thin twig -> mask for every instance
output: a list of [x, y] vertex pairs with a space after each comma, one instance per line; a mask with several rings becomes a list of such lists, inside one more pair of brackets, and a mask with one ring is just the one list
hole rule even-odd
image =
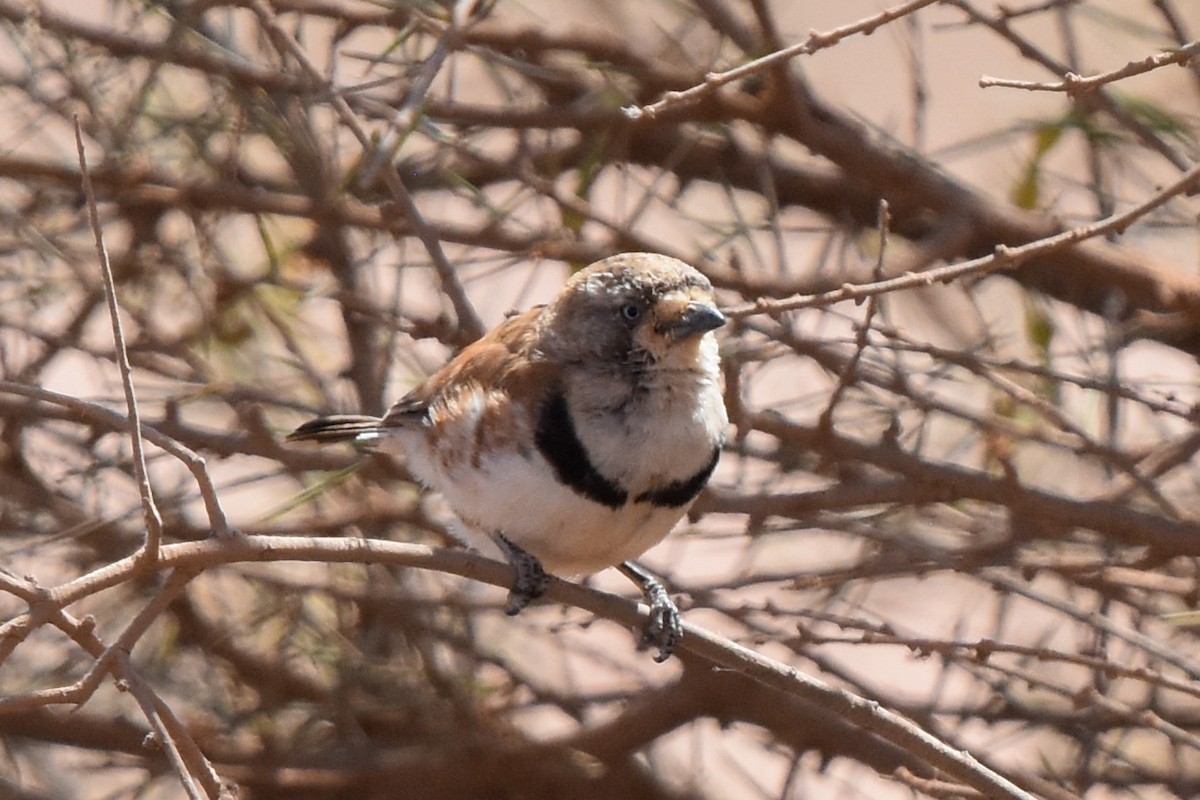
[[[859, 364], [870, 342], [870, 331], [878, 305], [878, 296], [874, 295], [867, 298], [865, 311], [862, 322], [856, 326], [855, 341], [855, 348], [832, 391], [825, 407], [818, 419], [818, 427], [827, 429], [832, 426], [834, 413], [844, 394], [857, 377]], [[879, 248], [874, 269], [874, 277], [878, 280], [882, 278], [885, 259], [888, 247], [890, 224], [890, 213], [889, 204], [885, 199], [881, 199], [879, 205], [878, 222]]]
[[987, 638], [971, 640], [899, 635], [887, 629], [869, 629], [856, 633], [825, 634], [805, 626], [796, 640], [796, 645], [857, 645], [870, 646], [893, 645], [903, 647], [920, 657], [925, 657], [932, 653], [976, 664], [989, 665], [994, 654], [1007, 654], [1027, 659], [1034, 659], [1048, 664], [1059, 663], [1083, 667], [1094, 672], [1105, 672], [1114, 677], [1123, 677], [1200, 698], [1200, 688], [1194, 681], [1174, 678], [1157, 669], [1139, 665], [1121, 663], [1089, 653], [1068, 652], [1044, 646], [1023, 645]]
[[[182, 462], [193, 476], [204, 504], [212, 533], [218, 536], [230, 535], [233, 530], [224, 511], [212, 479], [208, 472], [205, 458], [175, 439], [148, 425], [140, 424], [141, 435], [147, 440]], [[104, 406], [42, 388], [9, 381], [0, 381], [0, 394], [9, 394], [69, 409], [95, 425], [103, 425], [122, 430], [128, 427], [130, 420]]]
[[762, 298], [721, 310], [726, 316], [736, 318], [759, 314], [776, 314], [797, 309], [823, 307], [849, 300], [856, 301], [873, 296], [940, 283], [947, 283], [964, 277], [1014, 268], [1035, 257], [1044, 256], [1111, 232], [1121, 233], [1133, 222], [1161, 206], [1174, 197], [1187, 192], [1200, 183], [1200, 164], [1188, 170], [1181, 178], [1140, 204], [1124, 212], [1019, 246], [997, 245], [991, 255], [918, 273], [909, 273], [895, 278], [864, 284], [847, 284], [838, 289], [814, 295], [800, 295], [782, 299]]
[[75, 699], [80, 706], [87, 701], [111, 666], [113, 657], [119, 653], [130, 653], [136, 644], [149, 628], [162, 614], [170, 604], [196, 575], [195, 571], [173, 570], [151, 600], [138, 613], [128, 624], [116, 641], [105, 649], [84, 679], [86, 681], [91, 674], [97, 676], [90, 684], [90, 690]]
[[128, 413], [128, 427], [131, 438], [135, 476], [142, 504], [146, 535], [141, 556], [151, 563], [156, 562], [162, 539], [162, 518], [155, 503], [146, 465], [139, 412], [119, 309], [111, 266], [103, 236], [94, 192], [90, 178], [79, 118], [74, 116], [74, 129], [83, 191], [86, 199], [90, 222], [100, 263], [105, 293], [111, 320], [116, 358], [120, 372]]
[[[470, 339], [477, 339], [485, 333], [486, 329], [469, 299], [434, 230], [425, 222], [394, 164], [388, 161], [381, 172], [385, 183], [400, 211], [410, 222], [417, 236], [428, 253], [441, 282], [443, 291], [451, 303], [463, 333]], [[277, 17], [265, 0], [249, 0], [249, 8], [254, 12], [276, 46], [285, 51], [296, 60], [311, 81], [325, 91], [334, 88], [295, 39], [278, 24]], [[371, 153], [374, 145], [361, 122], [344, 97], [335, 92], [330, 97], [330, 104], [341, 120], [358, 141], [365, 153]]]
[[426, 101], [429, 90], [449, 55], [461, 46], [464, 33], [474, 19], [482, 0], [457, 0], [452, 10], [449, 23], [438, 39], [434, 50], [421, 65], [400, 107], [396, 109], [388, 126], [379, 136], [376, 146], [364, 155], [357, 179], [358, 190], [363, 191], [370, 188], [383, 164], [392, 162], [408, 133], [417, 122], [418, 116]]
[[1087, 624], [1090, 630], [1102, 630], [1108, 635], [1122, 640], [1162, 661], [1179, 669], [1192, 680], [1200, 680], [1200, 670], [1188, 654], [1180, 652], [1166, 642], [1157, 640], [1142, 631], [1109, 619], [1102, 614], [1088, 611], [1072, 600], [1062, 599], [1034, 588], [1028, 581], [1014, 578], [995, 568], [989, 568], [980, 572], [980, 578], [1009, 593], [1026, 597], [1045, 607]]
[[[96, 660], [92, 668], [74, 684], [0, 698], [0, 716], [55, 704], [70, 704], [78, 707], [87, 701], [110, 670], [121, 679], [139, 703], [159, 742], [164, 748], [190, 800], [212, 800], [221, 794], [221, 782], [211, 765], [177, 716], [143, 679], [131, 662], [129, 652], [153, 622], [199, 571], [189, 569], [173, 569], [162, 587], [127, 626], [114, 644], [106, 646], [95, 633], [95, 624], [89, 619], [79, 620], [62, 608], [70, 602], [41, 589], [30, 580], [10, 579], [6, 588], [23, 597], [29, 598], [31, 612], [5, 624], [3, 638], [8, 638], [15, 628], [28, 628], [25, 619], [52, 623]], [[124, 561], [133, 568], [130, 577], [142, 574], [158, 565], [133, 556]], [[204, 789], [197, 785], [197, 776]]]
[[[1090, 97], [1093, 112], [1104, 112], [1128, 130], [1148, 148], [1160, 154], [1180, 170], [1186, 169], [1190, 161], [1188, 157], [1174, 147], [1151, 125], [1123, 106], [1101, 88]], [[1056, 76], [1064, 75], [1072, 71], [1070, 66], [1049, 55], [1029, 38], [1018, 33], [1010, 23], [1012, 17], [1002, 13], [990, 16], [982, 13], [966, 0], [942, 0], [961, 10], [973, 22], [985, 26], [1010, 42], [1025, 59], [1042, 66]]]
[[1031, 91], [1065, 92], [1072, 97], [1078, 97], [1101, 86], [1119, 81], [1132, 76], [1143, 74], [1168, 65], [1177, 64], [1186, 66], [1193, 58], [1200, 54], [1200, 41], [1194, 41], [1178, 49], [1161, 53], [1128, 63], [1122, 67], [1108, 72], [1087, 76], [1083, 76], [1070, 72], [1066, 73], [1061, 82], [1035, 82], [984, 76], [979, 79], [978, 85], [983, 88], [1000, 87], [1021, 89]]
[[[179, 745], [183, 742], [192, 742], [182, 723], [165, 703], [147, 688], [145, 683], [139, 679], [129, 680], [129, 689], [149, 723], [157, 741], [165, 749], [167, 757], [186, 792], [189, 800], [214, 800], [220, 795], [220, 781], [205, 758], [200, 756], [202, 763], [208, 766], [207, 770], [202, 770], [199, 778], [205, 785], [204, 790], [197, 782], [197, 777], [188, 763], [200, 751], [193, 745], [187, 752]], [[115, 655], [119, 667], [124, 670], [130, 669], [129, 655], [118, 650]]]
[[672, 108], [693, 103], [714, 92], [726, 84], [744, 78], [801, 55], [808, 55], [833, 46], [849, 36], [860, 33], [870, 35], [879, 27], [942, 0], [910, 0], [910, 1], [850, 24], [825, 32], [812, 32], [805, 41], [774, 52], [723, 72], [706, 74], [703, 82], [683, 91], [666, 92], [660, 100], [645, 106], [629, 106], [622, 109], [629, 119], [638, 120], [644, 117], [651, 119]]
[[33, 691], [22, 695], [10, 695], [0, 698], [0, 714], [37, 706], [56, 704], [72, 704], [78, 707], [86, 703], [113, 666], [112, 660], [117, 651], [129, 652], [149, 627], [195, 575], [193, 571], [173, 570], [163, 585], [148, 604], [141, 609], [114, 644], [107, 646], [95, 635], [92, 622], [81, 622], [62, 609], [68, 603], [57, 601], [30, 580], [8, 579], [4, 588], [24, 597], [34, 594], [34, 599], [29, 599], [30, 612], [5, 624], [1, 630], [5, 639], [21, 637], [24, 632], [45, 623], [55, 626], [96, 659], [86, 674], [70, 685]]

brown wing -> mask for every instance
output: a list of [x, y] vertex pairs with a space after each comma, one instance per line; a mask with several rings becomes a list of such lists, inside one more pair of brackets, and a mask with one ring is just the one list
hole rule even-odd
[[405, 426], [419, 420], [427, 419], [432, 409], [451, 401], [467, 387], [482, 386], [519, 397], [529, 396], [531, 392], [523, 384], [541, 382], [546, 366], [536, 358], [539, 317], [544, 306], [537, 306], [525, 312], [508, 318], [482, 338], [464, 349], [437, 372], [394, 404], [382, 420], [380, 427]]
[[[304, 423], [287, 437], [287, 441], [312, 441], [324, 443], [353, 440], [368, 434], [378, 434], [387, 428], [403, 427], [419, 423], [431, 423], [439, 427], [445, 420], [443, 416], [467, 390], [480, 386], [502, 393], [506, 398], [503, 404], [511, 409], [510, 398], [530, 398], [536, 396], [535, 385], [545, 382], [547, 366], [534, 357], [537, 350], [538, 322], [543, 306], [537, 306], [524, 313], [508, 318], [481, 339], [467, 347], [432, 376], [393, 405], [382, 419], [367, 416], [343, 415], [323, 417]], [[493, 415], [502, 409], [491, 408]]]

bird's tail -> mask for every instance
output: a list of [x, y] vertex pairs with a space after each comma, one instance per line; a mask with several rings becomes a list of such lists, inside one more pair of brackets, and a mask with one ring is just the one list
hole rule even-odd
[[323, 443], [331, 443], [364, 438], [372, 438], [379, 433], [381, 420], [377, 417], [357, 415], [334, 415], [314, 419], [302, 424], [286, 437], [287, 442], [308, 441]]

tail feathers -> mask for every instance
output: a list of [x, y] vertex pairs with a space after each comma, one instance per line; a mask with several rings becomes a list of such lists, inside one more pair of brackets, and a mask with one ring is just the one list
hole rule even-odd
[[377, 417], [356, 415], [335, 415], [313, 419], [302, 424], [286, 437], [287, 442], [308, 441], [323, 443], [332, 443], [363, 438], [371, 438], [379, 433], [381, 420]]

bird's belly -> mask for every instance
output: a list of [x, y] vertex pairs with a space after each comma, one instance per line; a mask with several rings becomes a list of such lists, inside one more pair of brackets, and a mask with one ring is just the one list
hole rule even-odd
[[636, 557], [665, 537], [687, 508], [664, 508], [645, 503], [628, 502], [615, 509], [589, 499], [558, 481], [552, 469], [536, 455], [525, 456], [510, 453], [483, 458], [478, 464], [443, 470], [443, 480], [432, 482], [465, 524], [486, 533], [500, 533], [538, 559], [548, 571], [562, 575], [587, 574]]

